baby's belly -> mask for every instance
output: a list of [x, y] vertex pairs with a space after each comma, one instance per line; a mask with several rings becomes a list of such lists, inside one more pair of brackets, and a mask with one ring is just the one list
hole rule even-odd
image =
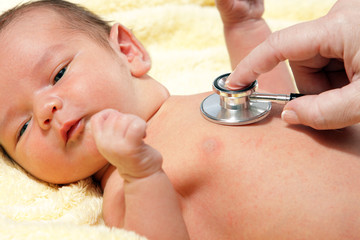
[[318, 132], [305, 128], [289, 128], [277, 117], [270, 118], [260, 124], [242, 127], [226, 127], [207, 122], [200, 115], [196, 115], [198, 108], [191, 113], [183, 112], [168, 116], [161, 126], [163, 130], [150, 136], [149, 143], [160, 151], [164, 158], [164, 168], [181, 198], [186, 223], [193, 239], [234, 239], [261, 238], [265, 239], [302, 238], [307, 240], [310, 236], [315, 239], [340, 239], [347, 236], [355, 236], [360, 228], [360, 162], [360, 151], [356, 146], [360, 146], [359, 129], [354, 132], [343, 130], [332, 132], [323, 131]]
[[[309, 151], [289, 152], [282, 149], [278, 150], [265, 146], [261, 142], [267, 139], [257, 140], [247, 145], [229, 148], [230, 142], [226, 139], [218, 139], [214, 136], [207, 135], [208, 138], [200, 138], [194, 143], [189, 144], [188, 151], [191, 155], [184, 154], [184, 148], [177, 153], [173, 151], [172, 156], [182, 156], [173, 158], [174, 164], [165, 164], [164, 166], [176, 189], [183, 197], [184, 214], [190, 233], [195, 235], [195, 239], [217, 239], [266, 238], [272, 237], [276, 239], [297, 237], [306, 238], [306, 234], [310, 232], [313, 237], [319, 239], [341, 238], [347, 234], [357, 234], [360, 226], [360, 183], [360, 166], [357, 159], [341, 152], [326, 153], [325, 148]], [[183, 146], [188, 144], [183, 140]]]

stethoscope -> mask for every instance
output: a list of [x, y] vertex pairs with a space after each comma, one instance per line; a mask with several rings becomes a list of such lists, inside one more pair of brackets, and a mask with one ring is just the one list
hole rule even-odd
[[291, 100], [304, 95], [302, 94], [291, 93], [290, 95], [282, 94], [268, 94], [256, 92], [258, 85], [256, 80], [250, 85], [244, 89], [234, 91], [227, 88], [225, 82], [230, 73], [226, 73], [216, 78], [213, 83], [213, 89], [215, 93], [205, 98], [201, 105], [201, 111], [204, 117], [212, 122], [225, 125], [242, 125], [251, 124], [262, 120], [268, 116], [271, 110], [272, 102], [280, 103], [284, 104]]

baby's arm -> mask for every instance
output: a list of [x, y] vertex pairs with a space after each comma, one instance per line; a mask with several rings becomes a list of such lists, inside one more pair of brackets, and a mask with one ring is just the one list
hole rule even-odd
[[271, 32], [268, 26], [262, 16], [264, 12], [264, 7], [263, 0], [216, 0], [216, 4], [223, 22], [225, 39], [231, 62], [232, 68], [235, 68], [239, 61], [243, 58], [255, 47], [260, 43], [264, 41]]
[[176, 192], [166, 174], [162, 169], [162, 156], [154, 149], [144, 143], [143, 139], [146, 133], [146, 122], [134, 115], [124, 114], [114, 110], [104, 110], [92, 117], [91, 122], [91, 126], [96, 143], [99, 151], [110, 163], [116, 167], [119, 173], [124, 180], [125, 209], [124, 218], [124, 228], [135, 231], [151, 239], [189, 239]]
[[[262, 17], [264, 10], [264, 0], [216, 0], [216, 4], [221, 16], [223, 22], [225, 39], [233, 70], [241, 60], [253, 49], [270, 35], [271, 31], [268, 25]], [[285, 63], [281, 63], [272, 71], [259, 77], [259, 84], [260, 88], [266, 91], [278, 93], [287, 93], [295, 91], [295, 86], [287, 67]]]

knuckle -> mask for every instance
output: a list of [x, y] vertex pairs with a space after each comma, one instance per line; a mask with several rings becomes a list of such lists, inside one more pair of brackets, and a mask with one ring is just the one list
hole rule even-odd
[[306, 103], [301, 109], [299, 116], [300, 122], [301, 122], [306, 125], [318, 130], [324, 129], [328, 125], [328, 121], [326, 117], [326, 110], [323, 105], [317, 103], [319, 102], [314, 99], [312, 101], [304, 102]]
[[276, 57], [278, 62], [280, 62], [286, 60], [286, 59], [282, 53], [280, 48], [278, 47], [281, 46], [283, 37], [282, 31], [275, 31], [270, 35], [266, 41], [266, 43], [273, 53], [273, 57], [274, 55]]
[[136, 131], [144, 131], [146, 126], [146, 122], [141, 119], [137, 118], [133, 119], [130, 126], [131, 130]]
[[349, 123], [350, 124], [355, 124], [360, 122], [360, 82], [357, 82], [357, 84], [353, 84], [354, 89], [353, 90], [353, 95], [351, 96], [347, 96], [348, 100], [347, 104], [348, 105], [344, 106], [344, 112], [343, 116]]
[[328, 124], [326, 119], [321, 111], [315, 112], [317, 111], [311, 111], [308, 118], [308, 125], [314, 128], [315, 129], [320, 130], [326, 128], [326, 127]]

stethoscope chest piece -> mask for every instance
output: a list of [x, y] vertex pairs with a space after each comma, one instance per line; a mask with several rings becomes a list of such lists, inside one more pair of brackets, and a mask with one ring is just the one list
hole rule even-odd
[[215, 123], [226, 125], [244, 125], [254, 123], [263, 119], [270, 113], [271, 107], [271, 102], [267, 101], [252, 101], [249, 96], [254, 93], [257, 87], [257, 81], [255, 81], [249, 86], [247, 88], [235, 91], [229, 90], [225, 85], [225, 81], [229, 74], [224, 74], [215, 79], [213, 85], [213, 89], [215, 93], [204, 99], [201, 105], [201, 112], [205, 118]]

